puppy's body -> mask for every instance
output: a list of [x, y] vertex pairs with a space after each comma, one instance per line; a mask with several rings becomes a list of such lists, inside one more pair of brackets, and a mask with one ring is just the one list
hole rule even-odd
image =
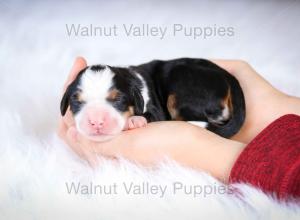
[[[154, 61], [132, 68], [143, 76], [148, 85], [151, 98], [148, 104], [146, 117], [149, 121], [164, 120], [178, 120], [198, 122], [201, 121], [206, 128], [224, 137], [229, 137], [233, 135], [240, 129], [245, 117], [245, 104], [242, 90], [237, 80], [229, 73], [208, 60], [198, 59], [183, 58], [167, 61]], [[151, 111], [156, 108], [154, 112]]]
[[[143, 126], [147, 122], [170, 120], [177, 120], [188, 121], [196, 125], [201, 126], [224, 137], [229, 137], [237, 133], [243, 123], [245, 116], [245, 105], [243, 93], [237, 80], [225, 70], [207, 60], [201, 59], [182, 58], [168, 61], [157, 60], [144, 64], [127, 68], [105, 66], [99, 65], [89, 67], [81, 72], [67, 90], [61, 104], [61, 111], [63, 116], [69, 104], [75, 117], [78, 130], [87, 136], [102, 140], [108, 139], [124, 129], [133, 128]], [[93, 126], [95, 121], [98, 126]], [[113, 126], [110, 121], [114, 121]]]

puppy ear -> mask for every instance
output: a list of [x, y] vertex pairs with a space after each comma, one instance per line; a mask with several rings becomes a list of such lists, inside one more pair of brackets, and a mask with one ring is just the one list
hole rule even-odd
[[69, 85], [64, 94], [61, 101], [60, 106], [61, 115], [64, 116], [69, 106], [70, 102], [71, 89], [71, 85]]
[[144, 100], [141, 93], [139, 88], [135, 87], [133, 90], [133, 95], [134, 112], [135, 115], [142, 115], [144, 110]]

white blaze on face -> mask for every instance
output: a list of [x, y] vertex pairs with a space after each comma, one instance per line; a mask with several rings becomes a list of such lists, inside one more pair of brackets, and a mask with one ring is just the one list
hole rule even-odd
[[82, 90], [81, 97], [81, 98], [87, 102], [95, 102], [93, 101], [101, 102], [105, 102], [109, 90], [112, 85], [112, 80], [114, 76], [114, 74], [107, 66], [106, 68], [100, 71], [92, 71], [90, 68], [86, 70], [81, 79], [80, 84], [80, 89]]
[[[113, 136], [121, 132], [125, 124], [125, 120], [122, 116], [106, 99], [108, 95], [109, 91], [113, 84], [113, 80], [114, 74], [107, 66], [105, 69], [98, 71], [94, 71], [89, 68], [83, 74], [80, 81], [79, 85], [80, 91], [81, 89], [80, 97], [85, 103], [82, 108], [75, 117], [76, 126], [79, 132], [88, 137], [95, 140], [101, 141], [109, 139]], [[93, 130], [92, 126], [89, 124], [91, 120], [101, 120], [105, 117], [107, 119], [101, 131], [102, 134], [96, 135]]]

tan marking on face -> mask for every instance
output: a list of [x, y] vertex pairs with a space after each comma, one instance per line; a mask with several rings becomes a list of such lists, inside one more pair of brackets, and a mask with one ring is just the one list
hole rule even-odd
[[168, 96], [167, 103], [167, 108], [172, 119], [173, 120], [182, 120], [181, 116], [179, 114], [177, 109], [176, 108], [176, 99], [175, 94], [172, 94]]
[[231, 114], [233, 110], [232, 99], [231, 94], [231, 90], [229, 87], [227, 94], [223, 100], [222, 103], [222, 105], [225, 109], [226, 105], [229, 109], [230, 114]]
[[76, 96], [77, 101], [82, 102], [83, 102], [82, 93], [80, 92], [78, 92]]
[[110, 90], [108, 94], [107, 99], [108, 100], [112, 101], [116, 99], [119, 94], [119, 91], [117, 89], [114, 89]]
[[134, 115], [134, 107], [133, 106], [129, 106], [127, 111], [122, 114], [124, 116], [122, 117], [128, 118]]

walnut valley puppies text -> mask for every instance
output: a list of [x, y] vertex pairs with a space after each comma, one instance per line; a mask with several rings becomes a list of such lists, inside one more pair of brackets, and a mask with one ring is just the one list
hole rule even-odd
[[230, 38], [235, 36], [235, 31], [234, 27], [230, 26], [220, 26], [215, 24], [211, 25], [202, 25], [204, 26], [178, 24], [166, 25], [142, 24], [115, 24], [108, 26], [89, 24], [85, 25], [81, 24], [65, 24], [65, 28], [67, 36], [72, 37], [117, 37], [140, 38], [154, 38], [162, 40], [168, 37], [186, 37], [192, 39], [207, 39], [217, 37], [226, 37]]
[[185, 184], [179, 181], [168, 184], [154, 184], [146, 181], [144, 182], [115, 182], [103, 184], [102, 183], [92, 182], [83, 183], [79, 182], [65, 182], [66, 192], [71, 195], [94, 196], [108, 196], [125, 195], [136, 196], [147, 195], [154, 196], [160, 198], [181, 195], [181, 196], [186, 195], [194, 198], [199, 197], [207, 197], [213, 195], [217, 195], [232, 194], [235, 190], [233, 187], [220, 184], [203, 184], [205, 185], [197, 184]]

